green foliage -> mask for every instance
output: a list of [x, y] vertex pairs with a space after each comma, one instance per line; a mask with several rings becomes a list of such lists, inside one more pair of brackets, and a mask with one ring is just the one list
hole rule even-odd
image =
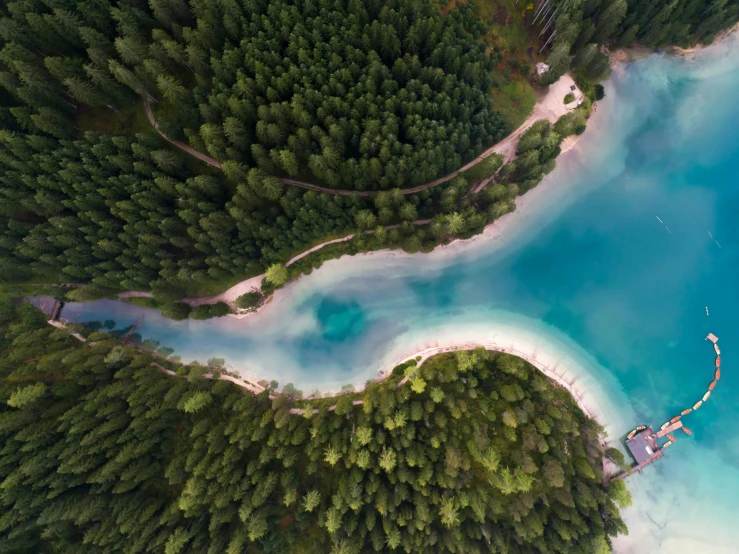
[[235, 303], [238, 308], [245, 309], [252, 309], [257, 307], [262, 303], [263, 297], [261, 293], [257, 291], [252, 291], [242, 295], [237, 298]]
[[[102, 0], [93, 9], [84, 3], [65, 4], [64, 9], [35, 2], [21, 9], [3, 9], [3, 85], [20, 111], [13, 115], [19, 124], [63, 139], [73, 134], [76, 102], [86, 107], [123, 107], [136, 96], [148, 95], [165, 132], [188, 140], [232, 169], [239, 164], [289, 176], [308, 175], [329, 185], [361, 189], [382, 189], [419, 184], [454, 169], [505, 135], [505, 124], [488, 96], [495, 59], [488, 54], [482, 39], [486, 30], [472, 5], [462, 4], [444, 17], [433, 3], [397, 0], [389, 4], [265, 1], [245, 5], [231, 2], [214, 5], [206, 1], [113, 3]], [[161, 168], [169, 164], [169, 153], [162, 151], [155, 156]]]
[[570, 93], [568, 93], [564, 98], [564, 104], [568, 104], [574, 101], [576, 99], [575, 98], [574, 94]]
[[214, 304], [202, 304], [195, 307], [190, 311], [190, 316], [192, 319], [203, 320], [215, 317], [221, 317], [227, 315], [230, 311], [229, 306], [223, 302], [219, 302]]
[[595, 94], [595, 100], [597, 101], [602, 100], [605, 96], [605, 90], [602, 84], [597, 84], [594, 86]]
[[[15, 282], [43, 275], [87, 285], [71, 293], [70, 299], [84, 301], [108, 296], [119, 290], [153, 290], [155, 300], [165, 306], [183, 297], [213, 294], [327, 239], [383, 226], [375, 238], [335, 247], [328, 255], [387, 247], [425, 252], [440, 242], [479, 233], [487, 222], [511, 209], [513, 193], [478, 206], [457, 181], [406, 198], [390, 190], [422, 183], [462, 165], [524, 118], [535, 100], [523, 51], [538, 45], [538, 23], [526, 37], [532, 11], [509, 2], [451, 3], [441, 13], [433, 3], [395, 0], [389, 4], [262, 1], [245, 4], [226, 2], [102, 2], [38, 3], [0, 5], [0, 182], [0, 254], [3, 280]], [[609, 72], [601, 43], [641, 41], [656, 46], [706, 41], [738, 19], [737, 0], [715, 2], [706, 10], [686, 0], [633, 3], [622, 0], [565, 3], [554, 1], [556, 35], [548, 55], [551, 68], [541, 83], [552, 82], [572, 64], [578, 79], [597, 81]], [[386, 191], [388, 201], [375, 205], [366, 197], [331, 196], [282, 184], [277, 176], [294, 176], [338, 187]], [[221, 161], [222, 171], [207, 167], [154, 135], [139, 97], [147, 96], [163, 133]], [[552, 159], [523, 161], [531, 175], [509, 182], [525, 192], [555, 165]], [[468, 187], [494, 170], [492, 159], [462, 174]], [[436, 220], [434, 229], [387, 229], [399, 223], [457, 214]], [[584, 121], [572, 131], [582, 133]]]
[[6, 402], [10, 406], [16, 408], [23, 408], [33, 403], [45, 394], [46, 390], [46, 386], [42, 383], [36, 383], [30, 386], [20, 387], [10, 395]]
[[187, 413], [197, 413], [207, 406], [212, 402], [212, 398], [209, 392], [205, 391], [197, 391], [186, 400], [183, 405], [183, 410]]
[[581, 109], [578, 109], [562, 117], [554, 127], [548, 120], [540, 120], [534, 123], [521, 137], [517, 148], [518, 158], [510, 162], [501, 169], [497, 177], [498, 182], [506, 187], [507, 202], [500, 200], [502, 193], [494, 188], [489, 189], [483, 199], [486, 204], [490, 204], [490, 213], [495, 219], [516, 207], [512, 202], [517, 194], [523, 194], [538, 184], [544, 176], [555, 168], [556, 158], [561, 151], [560, 145], [564, 137], [560, 132], [567, 133], [576, 133], [580, 127], [574, 128], [579, 120]]
[[[481, 350], [460, 355], [447, 354], [428, 359], [416, 373], [430, 384], [420, 393], [397, 387], [398, 377], [368, 387], [360, 396], [371, 409], [347, 403], [341, 414], [320, 407], [335, 400], [318, 400], [319, 412], [308, 419], [288, 412], [292, 402], [284, 395], [270, 401], [266, 393], [255, 396], [228, 382], [202, 379], [206, 366], [190, 366], [190, 378], [170, 376], [153, 366], [151, 354], [120, 347], [114, 338], [86, 345], [48, 326], [41, 314], [27, 305], [0, 304], [0, 347], [4, 354], [0, 369], [0, 440], [4, 446], [0, 454], [2, 520], [13, 532], [0, 535], [0, 544], [7, 551], [86, 550], [192, 552], [333, 552], [340, 544], [362, 553], [392, 548], [412, 552], [484, 552], [494, 540], [512, 553], [590, 554], [624, 529], [615, 501], [626, 506], [629, 496], [620, 480], [603, 488], [597, 424], [582, 413], [569, 394], [520, 359]], [[37, 391], [32, 402], [17, 402], [19, 388]], [[513, 413], [518, 426], [511, 428], [502, 419]]]
[[528, 79], [519, 79], [506, 84], [502, 87], [494, 88], [491, 94], [494, 104], [508, 125], [509, 129], [516, 129], [523, 123], [533, 110], [537, 99], [537, 93], [530, 83]]
[[188, 318], [191, 312], [191, 307], [187, 304], [180, 302], [175, 302], [165, 306], [162, 310], [162, 316], [175, 320], [183, 320]]
[[284, 265], [278, 264], [274, 264], [268, 268], [265, 275], [265, 280], [266, 280], [273, 285], [278, 286], [282, 285], [286, 282], [288, 278], [288, 274], [287, 270]]

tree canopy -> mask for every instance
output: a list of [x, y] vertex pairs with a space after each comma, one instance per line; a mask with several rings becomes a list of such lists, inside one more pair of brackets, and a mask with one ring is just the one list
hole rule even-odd
[[[109, 1], [50, 4], [35, 0], [1, 7], [0, 46], [1, 83], [13, 101], [6, 117], [22, 129], [42, 131], [59, 138], [72, 137], [75, 119], [85, 107], [124, 106], [137, 96], [149, 98], [163, 131], [218, 159], [234, 177], [255, 166], [273, 175], [306, 176], [330, 186], [360, 189], [388, 189], [419, 184], [451, 171], [509, 132], [488, 95], [494, 62], [481, 38], [485, 31], [473, 5], [464, 3], [445, 17], [429, 0], [404, 0], [337, 3], [326, 0], [273, 0]], [[161, 152], [160, 164], [168, 163], [168, 154]]]
[[570, 395], [521, 359], [482, 350], [437, 356], [411, 372], [411, 385], [423, 379], [427, 386], [397, 386], [400, 375], [358, 394], [363, 404], [353, 405], [350, 397], [299, 402], [310, 409], [307, 416], [288, 413], [293, 401], [282, 394], [271, 401], [266, 392], [256, 396], [228, 382], [203, 379], [203, 366], [184, 367], [166, 362], [179, 376], [165, 375], [149, 354], [124, 346], [107, 333], [93, 332], [85, 344], [48, 325], [41, 313], [27, 305], [0, 303], [0, 436], [3, 447], [0, 451], [0, 548], [6, 552], [52, 551], [201, 552], [387, 552], [391, 551], [481, 553], [490, 551], [592, 554], [625, 528], [614, 500], [629, 503], [621, 485], [604, 486], [598, 434], [603, 430], [577, 407]]

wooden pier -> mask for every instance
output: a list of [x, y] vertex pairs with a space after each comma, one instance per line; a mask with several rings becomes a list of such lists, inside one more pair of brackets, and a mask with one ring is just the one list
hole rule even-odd
[[663, 457], [664, 455], [662, 450], [658, 450], [654, 455], [647, 460], [637, 465], [632, 467], [629, 471], [624, 472], [611, 478], [610, 480], [614, 480], [626, 478], [630, 475], [635, 472], [641, 473], [642, 469], [657, 460]]
[[[636, 463], [632, 468], [609, 479], [611, 480], [624, 478], [630, 475], [635, 471], [641, 472], [643, 468], [664, 456], [664, 449], [672, 444], [676, 439], [670, 434], [682, 428], [687, 435], [692, 435], [691, 431], [684, 427], [681, 418], [698, 409], [709, 397], [720, 378], [721, 358], [721, 352], [718, 344], [719, 338], [710, 332], [705, 339], [712, 343], [715, 354], [715, 378], [709, 385], [701, 400], [697, 401], [692, 408], [687, 408], [683, 410], [676, 416], [664, 424], [662, 429], [655, 433], [652, 427], [639, 426], [627, 436], [626, 445]], [[657, 441], [665, 437], [669, 440], [660, 446]], [[610, 480], [604, 476], [604, 482]]]
[[656, 435], [657, 438], [661, 438], [683, 427], [683, 423], [680, 420], [676, 422], [659, 431]]

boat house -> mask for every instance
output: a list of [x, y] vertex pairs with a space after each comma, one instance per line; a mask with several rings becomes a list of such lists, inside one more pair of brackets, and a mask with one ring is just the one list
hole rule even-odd
[[654, 439], [654, 434], [652, 428], [650, 427], [637, 434], [625, 443], [638, 465], [644, 464], [652, 459], [655, 454], [659, 450]]

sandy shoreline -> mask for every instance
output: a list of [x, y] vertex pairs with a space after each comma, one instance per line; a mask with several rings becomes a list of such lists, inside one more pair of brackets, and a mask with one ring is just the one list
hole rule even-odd
[[[447, 244], [438, 246], [432, 252], [411, 254], [398, 249], [386, 249], [344, 256], [325, 262], [320, 269], [367, 258], [378, 257], [385, 259], [431, 259], [441, 257], [458, 255], [473, 249], [483, 242], [496, 242], [510, 234], [511, 228], [530, 218], [527, 209], [545, 200], [546, 196], [551, 193], [554, 186], [552, 176], [564, 166], [572, 164], [578, 165], [583, 163], [581, 145], [584, 140], [598, 140], [604, 118], [604, 102], [595, 103], [584, 135], [569, 137], [563, 141], [561, 154], [557, 159], [557, 168], [533, 189], [516, 198], [516, 210], [503, 216], [485, 227], [483, 232], [467, 239], [456, 239]], [[611, 66], [619, 74], [625, 71], [626, 64], [655, 54], [654, 50], [639, 46], [629, 49], [622, 49], [611, 52]], [[681, 49], [676, 47], [668, 51], [682, 57], [705, 52], [722, 44], [739, 33], [739, 23], [737, 25], [720, 33], [711, 45], [700, 45], [690, 49]], [[264, 311], [269, 306], [284, 302], [292, 293], [297, 282], [303, 280], [305, 275], [275, 291], [270, 298], [272, 302], [246, 314], [231, 314], [231, 316], [241, 319]], [[257, 278], [249, 280], [252, 287]], [[234, 288], [241, 288], [241, 283]]]
[[389, 376], [393, 368], [403, 363], [420, 357], [416, 366], [421, 366], [427, 359], [440, 354], [453, 352], [474, 350], [478, 348], [483, 348], [487, 350], [514, 355], [533, 365], [547, 377], [551, 379], [570, 393], [577, 404], [587, 416], [597, 421], [605, 427], [607, 423], [605, 414], [587, 391], [579, 391], [576, 386], [578, 382], [577, 377], [568, 374], [563, 368], [558, 373], [559, 363], [555, 360], [552, 368], [552, 360], [545, 357], [540, 358], [541, 353], [531, 352], [522, 344], [518, 344], [514, 341], [504, 345], [495, 342], [483, 343], [461, 343], [430, 347], [410, 355], [395, 363], [384, 373], [383, 378]]
[[[562, 101], [576, 83], [568, 72], [555, 83], [549, 86], [546, 92], [540, 95], [531, 113], [519, 127], [501, 141], [491, 147], [458, 171], [460, 172], [485, 159], [493, 152], [503, 155], [505, 164], [515, 158], [518, 140], [537, 120], [546, 119], [553, 122], [573, 109], [574, 102], [566, 105]], [[215, 295], [199, 297], [186, 297], [181, 300], [192, 307], [220, 302], [226, 302], [232, 309], [236, 309], [235, 302], [238, 297], [253, 290], [259, 290], [266, 274], [261, 274], [242, 281], [222, 292]], [[352, 233], [346, 236], [323, 242], [295, 256], [285, 263], [286, 268], [310, 254], [328, 245], [347, 241], [352, 239], [357, 233]], [[152, 298], [151, 292], [137, 291], [126, 291], [118, 294], [118, 300], [125, 300], [131, 298]], [[238, 319], [242, 319], [260, 313], [267, 303], [258, 308], [227, 315]], [[489, 229], [495, 225], [497, 221], [487, 226], [482, 234], [470, 239], [457, 239], [448, 244], [437, 247], [434, 251], [446, 248], [460, 242], [468, 242], [477, 237], [489, 234]], [[566, 138], [562, 144], [562, 154], [572, 149], [580, 139], [581, 135]], [[582, 94], [578, 89], [576, 101], [582, 98]], [[416, 224], [425, 224], [431, 220], [412, 222]], [[517, 197], [516, 201], [520, 204], [525, 195]], [[381, 250], [373, 252], [392, 252], [397, 250]], [[507, 214], [498, 220], [501, 221], [511, 214]], [[474, 191], [479, 192], [482, 187], [478, 187]], [[399, 227], [394, 225], [387, 228]]]

